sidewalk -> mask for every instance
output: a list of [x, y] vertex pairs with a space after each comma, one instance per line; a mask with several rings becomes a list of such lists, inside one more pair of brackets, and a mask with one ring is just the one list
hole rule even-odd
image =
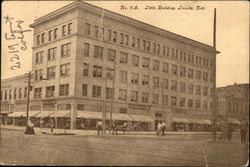
[[[70, 129], [66, 129], [66, 134], [73, 134], [79, 136], [96, 135], [97, 135], [97, 131], [95, 130], [88, 130]], [[181, 132], [165, 131], [166, 135], [211, 135], [211, 132]], [[125, 135], [155, 135], [156, 132], [152, 131], [144, 131], [136, 132], [132, 131], [134, 132], [125, 132]], [[16, 130], [20, 131], [24, 131], [25, 129], [25, 127], [16, 126], [6, 125], [1, 125], [1, 128], [4, 129]], [[47, 134], [51, 134], [51, 132], [50, 128], [41, 128], [35, 127], [34, 129], [36, 133], [37, 134], [41, 134], [43, 133]], [[65, 134], [65, 130], [63, 129], [54, 129], [53, 132], [55, 134]], [[118, 133], [119, 135], [123, 135], [123, 133], [119, 131]], [[219, 131], [218, 134], [220, 133]], [[108, 130], [107, 131], [108, 133]]]

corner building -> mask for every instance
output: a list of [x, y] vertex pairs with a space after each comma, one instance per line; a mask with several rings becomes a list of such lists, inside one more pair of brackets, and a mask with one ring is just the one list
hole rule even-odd
[[196, 127], [208, 123], [212, 112], [212, 98], [211, 94], [213, 83], [215, 59], [216, 52], [213, 47], [164, 30], [130, 18], [80, 1], [70, 4], [35, 20], [30, 26], [34, 29], [34, 41], [32, 67], [35, 81], [32, 95], [31, 106], [40, 105], [42, 113], [51, 110], [63, 113], [69, 110], [70, 127], [75, 129], [81, 118], [85, 119], [84, 125], [95, 124], [90, 120], [102, 117], [102, 111], [106, 111], [108, 120], [112, 109], [114, 119], [128, 121], [131, 117], [133, 122], [140, 122], [142, 127], [146, 130], [154, 130], [159, 120], [166, 120], [169, 128], [175, 130], [182, 127], [186, 130], [191, 130]]

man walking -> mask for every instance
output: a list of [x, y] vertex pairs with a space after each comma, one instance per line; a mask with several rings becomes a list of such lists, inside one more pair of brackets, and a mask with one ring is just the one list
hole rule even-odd
[[241, 143], [244, 144], [246, 143], [246, 130], [247, 132], [246, 127], [245, 121], [244, 121], [241, 126], [240, 135], [241, 133]]
[[165, 136], [165, 132], [167, 124], [166, 125], [165, 121], [163, 121], [162, 126], [162, 136]]
[[102, 131], [102, 121], [100, 119], [97, 123], [97, 127], [98, 137], [100, 134], [101, 129]]
[[162, 128], [162, 121], [159, 121], [157, 127], [156, 135], [159, 136], [161, 136]]

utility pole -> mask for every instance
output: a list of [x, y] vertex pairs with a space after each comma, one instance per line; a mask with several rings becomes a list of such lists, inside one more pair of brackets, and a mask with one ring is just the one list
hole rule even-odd
[[32, 75], [30, 71], [27, 76], [28, 78], [28, 85], [27, 92], [28, 90], [27, 95], [27, 108], [26, 112], [27, 116], [27, 125], [28, 127], [29, 113], [29, 107], [30, 95], [31, 83], [31, 79]]
[[213, 125], [213, 130], [212, 135], [213, 141], [216, 141], [217, 129], [217, 104], [216, 87], [216, 8], [214, 8], [214, 17], [213, 34], [213, 39], [214, 55], [214, 74], [213, 91], [213, 120], [214, 118]]
[[112, 122], [112, 118], [113, 106], [114, 100], [115, 90], [114, 86], [115, 82], [115, 76], [116, 68], [115, 70], [116, 65], [115, 67], [116, 61], [116, 56], [114, 56], [113, 72], [113, 76], [112, 80], [113, 78], [112, 89], [112, 97], [111, 101], [112, 99], [111, 104], [110, 116], [109, 125], [109, 133], [111, 133]]

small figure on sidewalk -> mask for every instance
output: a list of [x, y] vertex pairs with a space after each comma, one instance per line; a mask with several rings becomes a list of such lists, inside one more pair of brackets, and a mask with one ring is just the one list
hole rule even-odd
[[163, 121], [162, 126], [162, 136], [165, 136], [166, 135], [165, 132], [167, 124], [166, 125], [165, 121]]
[[242, 144], [246, 144], [246, 139], [247, 127], [245, 122], [244, 120], [241, 126], [240, 132], [241, 138], [241, 142]]
[[228, 127], [228, 134], [227, 132], [228, 136], [228, 141], [231, 142], [232, 141], [232, 137], [233, 129], [231, 128], [233, 128], [231, 124], [229, 124]]
[[113, 129], [112, 134], [114, 134], [116, 132], [117, 135], [117, 127], [115, 119], [112, 123], [112, 131]]
[[100, 135], [100, 131], [102, 131], [102, 121], [100, 119], [97, 123], [97, 127], [98, 137]]
[[162, 121], [159, 121], [157, 127], [156, 135], [159, 136], [161, 135], [162, 129]]
[[52, 132], [53, 134], [53, 130], [55, 126], [54, 123], [54, 122], [51, 118], [50, 123], [51, 134]]
[[41, 118], [40, 123], [40, 129], [42, 129], [44, 125], [44, 121], [43, 118]]
[[28, 121], [28, 126], [26, 127], [25, 134], [35, 134], [34, 127], [33, 129], [34, 126], [30, 119]]

